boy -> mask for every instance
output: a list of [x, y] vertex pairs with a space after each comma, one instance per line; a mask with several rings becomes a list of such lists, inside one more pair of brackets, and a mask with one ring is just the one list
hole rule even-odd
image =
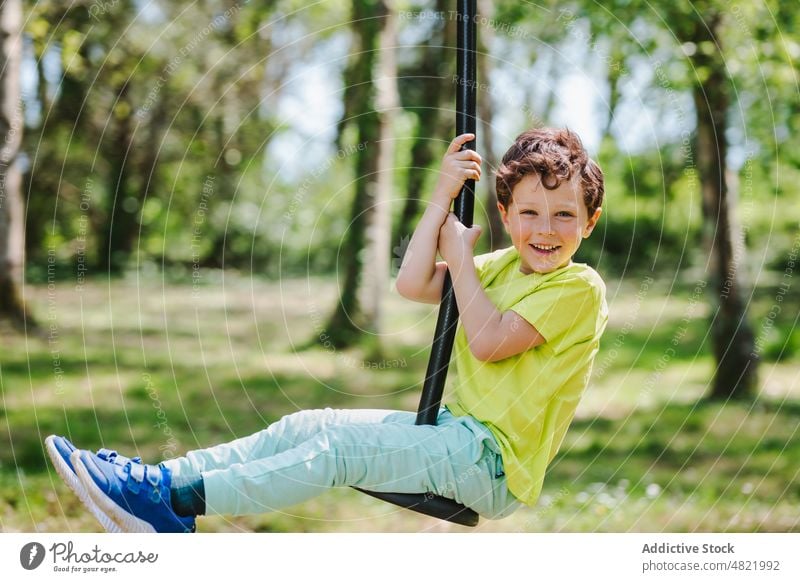
[[[480, 155], [460, 148], [475, 137], [469, 133], [456, 138], [448, 148], [433, 196], [411, 239], [397, 281], [398, 291], [410, 300], [439, 302], [446, 269], [450, 269], [461, 320], [454, 353], [458, 376], [452, 402], [440, 412], [437, 426], [416, 426], [414, 413], [376, 410], [322, 410], [297, 412], [250, 436], [151, 466], [104, 449], [95, 454], [76, 449], [63, 437], [50, 436], [45, 443], [59, 473], [108, 531], [153, 532], [194, 532], [196, 515], [257, 513], [286, 507], [310, 498], [333, 486], [353, 486], [380, 492], [431, 492], [453, 498], [485, 517], [496, 519], [509, 515], [522, 503], [533, 506], [540, 492], [545, 469], [557, 451], [586, 384], [607, 317], [602, 279], [590, 267], [570, 261], [583, 239], [590, 235], [600, 216], [603, 197], [603, 173], [587, 155], [577, 135], [565, 130], [543, 129], [522, 133], [506, 154], [497, 175], [498, 207], [513, 247], [473, 259], [472, 254], [480, 229], [463, 227], [448, 210], [466, 179], [481, 179]], [[437, 250], [445, 262], [436, 262]]]

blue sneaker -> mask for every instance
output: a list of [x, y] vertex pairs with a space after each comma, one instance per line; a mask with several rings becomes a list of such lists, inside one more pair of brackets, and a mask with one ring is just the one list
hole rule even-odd
[[88, 451], [77, 450], [69, 457], [80, 480], [94, 503], [114, 521], [122, 531], [132, 533], [189, 533], [195, 531], [195, 517], [179, 517], [172, 509], [170, 495], [171, 471], [163, 465], [143, 465], [130, 461], [124, 464], [112, 463]]
[[[117, 532], [122, 531], [112, 520], [91, 498], [77, 475], [71, 462], [70, 457], [76, 448], [67, 438], [55, 435], [50, 435], [45, 440], [45, 448], [58, 474], [67, 485], [78, 497], [105, 529], [110, 532]], [[141, 459], [137, 457], [132, 459], [120, 455], [115, 451], [107, 449], [100, 449], [97, 454], [98, 457], [112, 463], [124, 464], [129, 461], [141, 464]]]

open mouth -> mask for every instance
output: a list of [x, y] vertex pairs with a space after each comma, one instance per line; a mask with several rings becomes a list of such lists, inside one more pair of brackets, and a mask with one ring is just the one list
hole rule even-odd
[[562, 246], [558, 245], [534, 244], [530, 244], [529, 246], [534, 249], [538, 253], [548, 255], [557, 252]]

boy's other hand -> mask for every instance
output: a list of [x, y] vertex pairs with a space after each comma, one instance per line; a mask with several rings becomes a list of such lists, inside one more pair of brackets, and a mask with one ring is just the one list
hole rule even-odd
[[443, 159], [438, 180], [434, 192], [434, 198], [439, 198], [448, 203], [458, 196], [465, 181], [469, 179], [480, 181], [482, 157], [476, 152], [468, 149], [461, 149], [464, 144], [475, 139], [475, 135], [468, 133], [457, 136], [449, 145]]
[[465, 264], [473, 264], [473, 249], [481, 233], [481, 226], [475, 225], [469, 228], [459, 221], [455, 214], [450, 213], [440, 230], [438, 246], [439, 252], [451, 270], [459, 268]]

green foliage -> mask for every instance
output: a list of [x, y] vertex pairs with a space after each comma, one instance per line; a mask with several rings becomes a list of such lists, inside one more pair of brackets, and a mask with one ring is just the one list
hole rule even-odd
[[[41, 113], [36, 125], [26, 129], [24, 146], [30, 158], [27, 245], [30, 276], [45, 272], [48, 252], [54, 250], [63, 265], [87, 263], [93, 273], [101, 272], [109, 244], [121, 244], [117, 258], [134, 269], [146, 264], [190, 273], [194, 265], [243, 269], [271, 275], [335, 269], [347, 226], [345, 217], [358, 177], [351, 173], [356, 156], [308, 161], [307, 167], [287, 178], [270, 158], [270, 144], [289, 130], [277, 106], [305, 81], [298, 60], [342, 74], [344, 90], [329, 97], [350, 103], [348, 92], [363, 90], [371, 71], [359, 71], [362, 81], [349, 83], [344, 48], [356, 46], [348, 28], [350, 6], [332, 3], [308, 6], [291, 2], [241, 5], [209, 2], [191, 11], [162, 2], [144, 18], [133, 2], [120, 2], [101, 15], [84, 6], [45, 1], [30, 4], [26, 27], [39, 84], [25, 104]], [[796, 195], [800, 165], [796, 70], [798, 15], [779, 1], [732, 6], [713, 0], [656, 5], [626, 0], [605, 5], [577, 0], [565, 3], [546, 2], [535, 7], [513, 2], [495, 2], [492, 18], [479, 23], [479, 35], [488, 26], [498, 41], [492, 50], [508, 51], [534, 64], [549, 58], [547, 45], [559, 50], [583, 41], [589, 49], [586, 57], [607, 66], [610, 121], [636, 71], [659, 64], [644, 92], [657, 114], [671, 110], [705, 74], [703, 57], [717, 50], [710, 40], [693, 43], [689, 37], [711, 18], [719, 17], [725, 34], [724, 57], [734, 95], [729, 142], [748, 160], [740, 172], [742, 212], [748, 247], [766, 250], [760, 264], [780, 269], [789, 248], [782, 233], [791, 232], [800, 217], [778, 209]], [[599, 156], [606, 173], [608, 197], [602, 224], [579, 256], [611, 272], [690, 265], [704, 254], [699, 245], [700, 192], [694, 172], [694, 152], [684, 142], [661, 140], [657, 148], [624, 155], [614, 141], [624, 127], [607, 135]], [[447, 76], [455, 64], [451, 50], [436, 51], [448, 22], [445, 18], [400, 19], [401, 32], [415, 43], [398, 51], [401, 99], [407, 114], [397, 146], [398, 167], [406, 166], [416, 139], [449, 137], [449, 131], [427, 117], [414, 129], [426, 107], [440, 107], [454, 87], [446, 83], [431, 103], [429, 76]], [[130, 220], [123, 242], [109, 240], [110, 222]], [[430, 182], [397, 175], [398, 200], [409, 183], [416, 189]], [[60, 79], [48, 78], [43, 62], [58, 56]], [[336, 141], [341, 149], [357, 143], [344, 124]], [[431, 0], [407, 8], [436, 11], [443, 5]], [[422, 151], [419, 158], [434, 169], [439, 157]], [[492, 67], [504, 71], [504, 56], [492, 54]], [[211, 179], [214, 195], [204, 202], [203, 187]], [[363, 111], [344, 111], [343, 118], [352, 120]], [[395, 224], [405, 209], [394, 204]], [[195, 221], [208, 207], [199, 228]]]
[[595, 265], [605, 273], [620, 275], [630, 271], [668, 272], [691, 266], [701, 247], [700, 232], [699, 186], [696, 171], [686, 160], [681, 149], [674, 145], [668, 144], [660, 150], [638, 154], [622, 154], [611, 140], [606, 140], [598, 158], [606, 179], [606, 191], [603, 217], [591, 238], [582, 245], [578, 255], [579, 260]]

